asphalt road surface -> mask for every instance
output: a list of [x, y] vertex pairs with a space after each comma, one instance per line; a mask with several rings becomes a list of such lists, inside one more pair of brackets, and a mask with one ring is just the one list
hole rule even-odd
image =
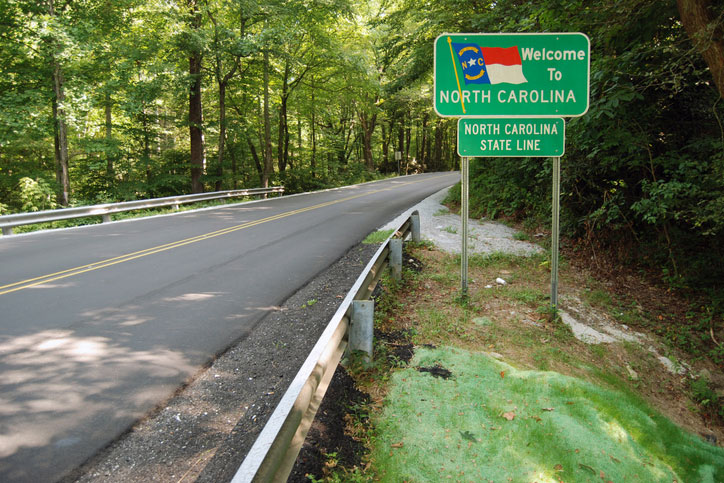
[[218, 353], [250, 333], [258, 321], [373, 230], [431, 194], [458, 181], [457, 173], [410, 176], [323, 192], [137, 220], [0, 238], [0, 471], [1, 482], [53, 482], [95, 454], [168, 397]]

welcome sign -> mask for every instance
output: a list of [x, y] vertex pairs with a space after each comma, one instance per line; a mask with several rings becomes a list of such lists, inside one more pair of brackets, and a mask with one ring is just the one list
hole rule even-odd
[[575, 117], [583, 115], [589, 108], [590, 42], [587, 36], [581, 33], [537, 33], [533, 34], [442, 34], [435, 40], [434, 77], [434, 107], [438, 115], [445, 117]]

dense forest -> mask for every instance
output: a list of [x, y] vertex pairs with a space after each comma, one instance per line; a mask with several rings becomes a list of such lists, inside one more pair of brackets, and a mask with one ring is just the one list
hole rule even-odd
[[[281, 184], [292, 192], [369, 178], [376, 172], [393, 173], [452, 168], [455, 134], [449, 123], [432, 119], [426, 75], [423, 71], [401, 84], [408, 54], [401, 50], [396, 24], [386, 22], [387, 14], [398, 6], [344, 0], [288, 1], [222, 0], [1, 0], [0, 103], [0, 213], [203, 191]], [[405, 153], [400, 167], [395, 160], [395, 149]], [[416, 33], [410, 24], [404, 36], [411, 39]]]
[[[433, 41], [442, 32], [585, 32], [591, 39], [591, 96], [588, 114], [567, 121], [562, 187], [563, 232], [587, 249], [613, 251], [655, 268], [671, 286], [697, 286], [715, 290], [724, 276], [724, 4], [707, 0], [532, 0], [369, 0], [0, 0], [0, 214], [92, 203], [274, 184], [296, 192], [391, 174], [456, 169], [456, 121], [437, 117], [432, 108]], [[550, 208], [550, 160], [490, 158], [474, 160], [471, 169], [471, 205], [476, 216], [504, 215], [544, 223]]]

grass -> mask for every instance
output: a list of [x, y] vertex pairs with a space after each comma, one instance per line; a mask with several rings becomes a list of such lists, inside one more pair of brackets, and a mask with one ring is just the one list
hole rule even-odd
[[[341, 481], [613, 481], [724, 481], [724, 451], [695, 436], [713, 426], [707, 418], [721, 402], [710, 384], [700, 383], [691, 388], [680, 376], [668, 373], [652, 353], [635, 342], [591, 345], [578, 341], [549, 304], [550, 267], [545, 254], [526, 257], [497, 253], [469, 257], [470, 292], [465, 304], [459, 301], [459, 256], [445, 254], [428, 245], [407, 246], [407, 255], [422, 261], [422, 272], [404, 272], [403, 282], [388, 281], [376, 306], [376, 328], [387, 333], [405, 331], [416, 348], [415, 358], [407, 369], [382, 360], [353, 374], [359, 388], [371, 395], [370, 412], [372, 425], [354, 434], [370, 449], [362, 467], [343, 470]], [[630, 300], [622, 302], [605, 291], [605, 287], [562, 264], [560, 278], [563, 293], [573, 295], [582, 309], [606, 320], [648, 317]], [[438, 365], [452, 371], [454, 378], [445, 381], [417, 371], [417, 367]], [[375, 354], [385, 354], [385, 341], [376, 340]], [[503, 286], [495, 283], [497, 276], [509, 282]], [[515, 414], [510, 421], [502, 416], [507, 413]], [[629, 367], [636, 371], [637, 379], [632, 378]]]
[[[453, 347], [441, 347], [436, 349], [419, 349], [410, 367], [394, 374], [384, 410], [377, 421], [377, 435], [371, 457], [380, 481], [543, 481], [719, 481], [724, 480], [724, 450], [711, 446], [683, 431], [632, 394], [603, 388], [585, 381], [557, 373], [519, 369], [479, 352], [472, 352]], [[440, 366], [452, 371], [453, 377], [446, 380], [419, 372], [415, 367]]]
[[361, 243], [368, 244], [376, 244], [385, 242], [394, 231], [395, 230], [389, 229], [391, 230], [380, 230], [370, 233]]
[[531, 241], [531, 238], [527, 233], [523, 232], [515, 232], [513, 236], [514, 239], [520, 241]]

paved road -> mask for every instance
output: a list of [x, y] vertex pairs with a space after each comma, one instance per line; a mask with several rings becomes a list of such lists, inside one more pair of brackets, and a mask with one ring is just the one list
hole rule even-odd
[[97, 452], [170, 395], [218, 353], [251, 331], [259, 320], [374, 229], [427, 196], [456, 182], [456, 173], [418, 175], [306, 195], [293, 196], [214, 209], [72, 229], [0, 238], [0, 477], [3, 482], [44, 482], [58, 479]]

